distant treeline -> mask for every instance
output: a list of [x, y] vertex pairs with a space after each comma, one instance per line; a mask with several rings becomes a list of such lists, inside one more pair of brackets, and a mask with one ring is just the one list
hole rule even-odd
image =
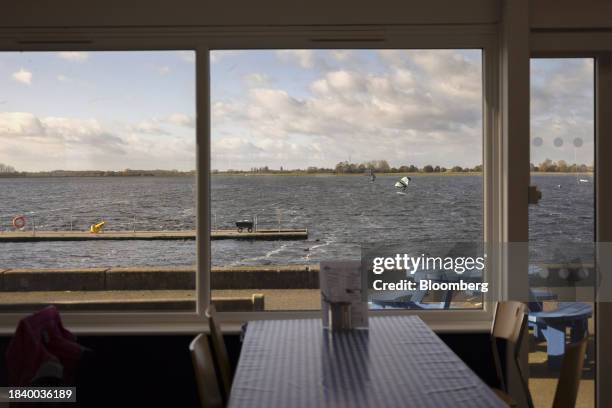
[[466, 172], [482, 172], [482, 166], [478, 165], [472, 168], [468, 167], [455, 166], [450, 169], [442, 166], [426, 165], [420, 168], [414, 165], [404, 165], [397, 167], [393, 167], [385, 160], [373, 160], [368, 162], [358, 163], [352, 163], [347, 161], [339, 162], [334, 168], [330, 168], [310, 166], [305, 169], [285, 169], [281, 166], [280, 169], [271, 169], [267, 166], [245, 170], [236, 170], [230, 169], [223, 171], [213, 170], [212, 174], [236, 173], [240, 174], [244, 173], [267, 174], [353, 174], [368, 173], [371, 171], [375, 173], [436, 173], [451, 172], [455, 173]]
[[[305, 169], [286, 169], [281, 166], [280, 169], [272, 169], [267, 166], [252, 168], [248, 170], [240, 170], [230, 169], [222, 171], [216, 170], [212, 170], [212, 174], [359, 174], [372, 172], [377, 173], [478, 173], [482, 172], [482, 165], [478, 165], [471, 167], [454, 166], [449, 168], [437, 165], [426, 165], [422, 167], [418, 167], [414, 165], [404, 165], [397, 167], [393, 167], [385, 160], [371, 160], [371, 161], [360, 163], [354, 163], [347, 161], [340, 162], [333, 168], [318, 167], [312, 166]], [[547, 159], [538, 165], [530, 164], [530, 170], [533, 172], [554, 172], [585, 173], [593, 171], [593, 167], [585, 164], [569, 164], [563, 160], [555, 162], [549, 159]]]
[[594, 168], [593, 165], [589, 166], [585, 164], [575, 164], [577, 163], [569, 164], [565, 160], [560, 160], [556, 162], [548, 158], [538, 165], [530, 164], [530, 170], [533, 172], [559, 172], [580, 173], [593, 172]]
[[120, 171], [100, 171], [96, 170], [80, 171], [56, 170], [52, 171], [32, 172], [19, 172], [14, 170], [12, 171], [2, 171], [0, 166], [0, 177], [124, 177], [128, 176], [132, 177], [137, 176], [149, 176], [167, 177], [174, 176], [192, 176], [196, 174], [195, 170], [190, 171], [166, 170], [136, 170], [128, 169]]

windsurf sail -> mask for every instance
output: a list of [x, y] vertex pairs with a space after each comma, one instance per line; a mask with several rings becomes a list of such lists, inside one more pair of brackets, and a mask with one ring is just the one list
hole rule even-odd
[[373, 169], [370, 169], [370, 181], [373, 182], [376, 180], [376, 176]]
[[406, 189], [412, 178], [405, 176], [395, 183], [395, 187], [404, 190]]

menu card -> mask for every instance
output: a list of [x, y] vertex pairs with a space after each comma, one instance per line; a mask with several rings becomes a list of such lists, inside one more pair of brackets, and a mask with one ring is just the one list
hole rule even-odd
[[362, 328], [368, 328], [368, 303], [363, 301], [362, 292], [361, 261], [321, 261], [319, 275], [321, 294], [321, 306], [323, 327], [333, 330], [340, 330]]

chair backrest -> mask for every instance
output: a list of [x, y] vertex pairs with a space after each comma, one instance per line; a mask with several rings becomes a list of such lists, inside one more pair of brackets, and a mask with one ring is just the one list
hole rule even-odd
[[529, 407], [534, 407], [528, 386], [528, 381], [525, 377], [521, 368], [520, 355], [520, 348], [524, 333], [527, 327], [527, 308], [525, 304], [517, 301], [506, 301], [497, 303], [491, 331], [491, 336], [494, 362], [497, 375], [503, 391], [508, 392], [507, 386], [508, 382], [506, 377], [503, 373], [501, 362], [501, 357], [497, 346], [499, 338], [506, 341], [506, 346], [512, 348], [513, 354], [511, 361], [518, 375]]
[[502, 302], [498, 302], [497, 305], [492, 325], [491, 334], [494, 338], [503, 339], [513, 344], [517, 344], [521, 338], [522, 332], [522, 326], [525, 314], [527, 310], [525, 304], [515, 301], [506, 301]]
[[215, 306], [211, 304], [206, 311], [206, 315], [209, 324], [213, 353], [215, 361], [221, 376], [222, 391], [224, 400], [226, 403], [229, 399], [233, 375], [226, 347], [224, 342], [222, 333], [217, 319]]
[[195, 374], [199, 397], [202, 408], [218, 408], [223, 407], [223, 400], [217, 379], [215, 368], [207, 334], [199, 334], [191, 343], [189, 347]]
[[584, 358], [586, 350], [588, 338], [586, 337], [580, 341], [572, 344], [569, 344], [566, 348], [565, 353], [562, 361], [559, 379], [556, 390], [553, 404], [553, 408], [571, 408], [575, 407], [576, 400], [584, 363]]

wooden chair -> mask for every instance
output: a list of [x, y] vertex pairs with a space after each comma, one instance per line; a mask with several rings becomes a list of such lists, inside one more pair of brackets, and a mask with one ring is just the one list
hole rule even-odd
[[211, 351], [208, 338], [206, 334], [200, 334], [190, 343], [189, 348], [192, 359], [201, 406], [203, 408], [219, 408], [223, 407], [223, 400], [218, 383]]
[[498, 340], [505, 340], [506, 346], [511, 348], [513, 358], [508, 363], [515, 368], [519, 376], [529, 408], [533, 408], [533, 404], [526, 379], [521, 368], [519, 357], [520, 357], [520, 348], [527, 325], [527, 307], [523, 303], [515, 301], [497, 302], [497, 304], [491, 331], [491, 336], [494, 364], [501, 389], [492, 389], [496, 394], [510, 406], [519, 406], [508, 394], [508, 381], [502, 370], [501, 359], [498, 348]]
[[574, 408], [576, 403], [577, 395], [584, 363], [584, 358], [587, 345], [588, 337], [584, 337], [583, 339], [577, 342], [567, 345], [566, 350], [561, 365], [561, 370], [556, 390], [553, 404], [553, 408]]
[[210, 304], [206, 312], [206, 316], [209, 324], [212, 347], [215, 363], [218, 368], [221, 378], [221, 388], [223, 396], [223, 400], [227, 403], [229, 398], [233, 376], [231, 366], [221, 330], [216, 317], [216, 310], [214, 304]]

